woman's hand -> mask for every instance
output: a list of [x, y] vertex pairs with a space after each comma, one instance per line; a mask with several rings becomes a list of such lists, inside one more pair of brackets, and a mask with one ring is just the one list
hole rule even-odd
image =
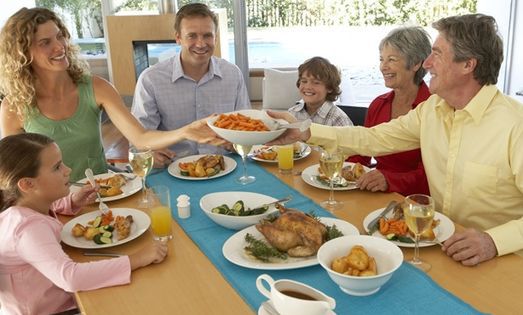
[[473, 266], [490, 259], [494, 258], [497, 254], [497, 250], [493, 240], [488, 233], [471, 228], [464, 231], [453, 235], [443, 243], [442, 250], [450, 257], [456, 261], [460, 262], [464, 265], [469, 266]]
[[72, 194], [71, 198], [72, 204], [72, 208], [80, 208], [87, 205], [91, 204], [95, 202], [97, 197], [96, 192], [97, 192], [99, 188], [98, 186], [94, 187], [88, 184], [87, 184], [83, 186], [79, 190]]
[[183, 127], [182, 126], [183, 130], [185, 139], [195, 141], [195, 142], [209, 144], [217, 146], [224, 145], [228, 142], [221, 138], [207, 125], [207, 121], [211, 116], [206, 118], [195, 121], [190, 124]]
[[[305, 130], [307, 131], [302, 132], [298, 129], [288, 129], [280, 136], [274, 140], [267, 143], [267, 145], [277, 145], [295, 143], [293, 142], [301, 141], [305, 142], [309, 139], [311, 135], [310, 133], [310, 129]], [[282, 119], [290, 123], [293, 123], [299, 121], [293, 116], [287, 112], [283, 112], [267, 111], [268, 115], [276, 119]]]
[[368, 190], [373, 192], [380, 191], [388, 191], [388, 183], [384, 175], [378, 170], [373, 170], [366, 173], [361, 176], [356, 182], [357, 186], [362, 190]]

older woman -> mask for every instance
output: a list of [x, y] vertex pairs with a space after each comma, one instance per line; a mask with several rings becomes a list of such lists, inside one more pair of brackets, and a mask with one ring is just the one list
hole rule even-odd
[[1, 133], [3, 137], [24, 132], [40, 133], [52, 138], [62, 149], [64, 163], [72, 168], [71, 180], [82, 179], [85, 168], [90, 167], [97, 173], [103, 173], [107, 169], [101, 140], [100, 121], [101, 110], [105, 110], [114, 124], [130, 142], [139, 147], [149, 146], [153, 149], [160, 149], [183, 140], [191, 140], [203, 143], [219, 144], [224, 142], [216, 138], [204, 120], [196, 121], [179, 129], [170, 131], [155, 131], [145, 130], [126, 108], [114, 87], [103, 79], [89, 74], [85, 65], [78, 58], [78, 50], [71, 44], [70, 34], [63, 23], [56, 14], [45, 8], [23, 8], [8, 19], [0, 34], [0, 94], [6, 94], [0, 109], [1, 122]]
[[[421, 27], [403, 27], [392, 30], [379, 44], [380, 56], [380, 70], [383, 75], [385, 86], [393, 90], [377, 97], [369, 106], [364, 125], [370, 127], [389, 121], [405, 114], [429, 97], [430, 93], [427, 86], [423, 81], [426, 71], [422, 66], [423, 62], [431, 52], [431, 45], [428, 34]], [[363, 190], [397, 192], [403, 195], [407, 195], [415, 193], [429, 193], [427, 181], [421, 158], [420, 149], [408, 151], [374, 158], [377, 162], [376, 169], [364, 174], [358, 181], [359, 188]], [[362, 156], [351, 156], [348, 161], [357, 162], [369, 166], [371, 158]]]

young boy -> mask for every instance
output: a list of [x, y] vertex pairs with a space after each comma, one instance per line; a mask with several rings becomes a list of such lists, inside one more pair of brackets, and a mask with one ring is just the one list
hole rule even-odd
[[333, 126], [352, 126], [353, 124], [349, 117], [339, 108], [333, 103], [341, 93], [340, 86], [341, 80], [339, 70], [325, 58], [319, 57], [313, 57], [299, 66], [298, 71], [299, 77], [296, 84], [302, 98], [297, 104], [289, 109], [290, 113], [299, 120], [304, 120], [309, 118], [315, 123]]

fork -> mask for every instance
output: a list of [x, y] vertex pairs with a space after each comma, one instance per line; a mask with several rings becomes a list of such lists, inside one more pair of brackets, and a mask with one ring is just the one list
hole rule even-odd
[[[96, 192], [99, 202], [99, 208], [103, 215], [108, 214], [109, 208], [102, 200], [102, 198], [100, 195], [98, 191]], [[94, 178], [93, 171], [89, 168], [88, 167], [85, 171], [85, 174], [88, 180], [93, 187], [95, 187], [96, 183]]]
[[[134, 180], [137, 176], [138, 175], [124, 172], [114, 172], [116, 171], [109, 170], [109, 173], [118, 174], [122, 175], [126, 180], [127, 181]], [[127, 170], [127, 165], [126, 168]]]

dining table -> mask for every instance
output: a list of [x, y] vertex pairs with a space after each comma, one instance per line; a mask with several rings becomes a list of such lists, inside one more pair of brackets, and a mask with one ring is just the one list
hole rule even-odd
[[[207, 229], [218, 235], [236, 233], [216, 225], [206, 217], [202, 216], [198, 198], [190, 198], [191, 218], [183, 219], [177, 217], [176, 196], [183, 193], [192, 196], [198, 196], [199, 187], [205, 185], [208, 191], [223, 191], [225, 182], [232, 185], [241, 172], [240, 161], [237, 156], [231, 155], [239, 162], [236, 170], [218, 179], [203, 181], [186, 181], [171, 176], [166, 169], [158, 171], [147, 179], [148, 185], [163, 184], [171, 188], [173, 219], [172, 223], [173, 239], [168, 241], [169, 253], [163, 262], [150, 265], [132, 272], [130, 284], [74, 293], [80, 310], [84, 314], [258, 314], [262, 295], [256, 291], [252, 276], [272, 272], [265, 270], [249, 270], [251, 278], [241, 278], [245, 268], [233, 265], [221, 255], [223, 242], [219, 237], [215, 239], [210, 234], [204, 236], [192, 226], [203, 223]], [[439, 245], [420, 248], [420, 257], [433, 265], [426, 274], [416, 272], [413, 279], [422, 279], [428, 284], [415, 292], [403, 292], [393, 283], [400, 283], [401, 275], [393, 277], [379, 292], [380, 299], [394, 299], [401, 303], [415, 304], [417, 300], [408, 300], [408, 294], [430, 294], [434, 288], [438, 291], [437, 299], [448, 298], [465, 308], [467, 313], [516, 314], [523, 309], [523, 300], [520, 295], [523, 287], [523, 258], [515, 254], [504, 255], [471, 267], [465, 266], [447, 256]], [[279, 174], [277, 164], [254, 161], [248, 161], [248, 171], [256, 171], [261, 180], [261, 173], [272, 184], [263, 184], [263, 192], [269, 192], [275, 198], [281, 197], [281, 190], [286, 188], [316, 205], [328, 198], [329, 191], [308, 185], [300, 175], [305, 168], [318, 163], [320, 154], [313, 149], [308, 157], [295, 161], [293, 174]], [[331, 211], [330, 215], [353, 224], [364, 235], [363, 219], [371, 212], [386, 206], [391, 200], [402, 201], [404, 197], [396, 193], [372, 192], [355, 190], [336, 191], [334, 195], [337, 200], [344, 201], [341, 208]], [[348, 312], [335, 310], [339, 314], [352, 313], [357, 314], [357, 308], [375, 301], [379, 297], [351, 297], [340, 291], [322, 268], [316, 266], [294, 270], [290, 273], [272, 274], [275, 278], [284, 275], [304, 277], [308, 273], [325, 281], [324, 287], [337, 294], [338, 305], [346, 299], [351, 303]], [[96, 252], [117, 252], [125, 255], [134, 253], [153, 241], [151, 232], [147, 231], [134, 240], [111, 248], [97, 249]], [[75, 262], [85, 262], [109, 258], [83, 255], [89, 250], [62, 244], [65, 251]], [[110, 208], [131, 208], [146, 211], [137, 207], [140, 193], [122, 199], [109, 202]], [[417, 313], [436, 314], [449, 310], [443, 309], [446, 303], [443, 299], [440, 304], [420, 304]], [[410, 259], [414, 252], [413, 248], [400, 247], [406, 260]], [[98, 205], [94, 204], [82, 210], [81, 214], [98, 210]], [[375, 310], [385, 314], [392, 312], [384, 305], [380, 304]], [[240, 191], [247, 190], [255, 184], [231, 186]], [[72, 217], [59, 216], [64, 224]], [[465, 227], [455, 224], [456, 231], [462, 231]], [[412, 312], [412, 308], [405, 308], [406, 313]], [[403, 270], [412, 274], [411, 268]], [[399, 296], [393, 294], [397, 291]]]

